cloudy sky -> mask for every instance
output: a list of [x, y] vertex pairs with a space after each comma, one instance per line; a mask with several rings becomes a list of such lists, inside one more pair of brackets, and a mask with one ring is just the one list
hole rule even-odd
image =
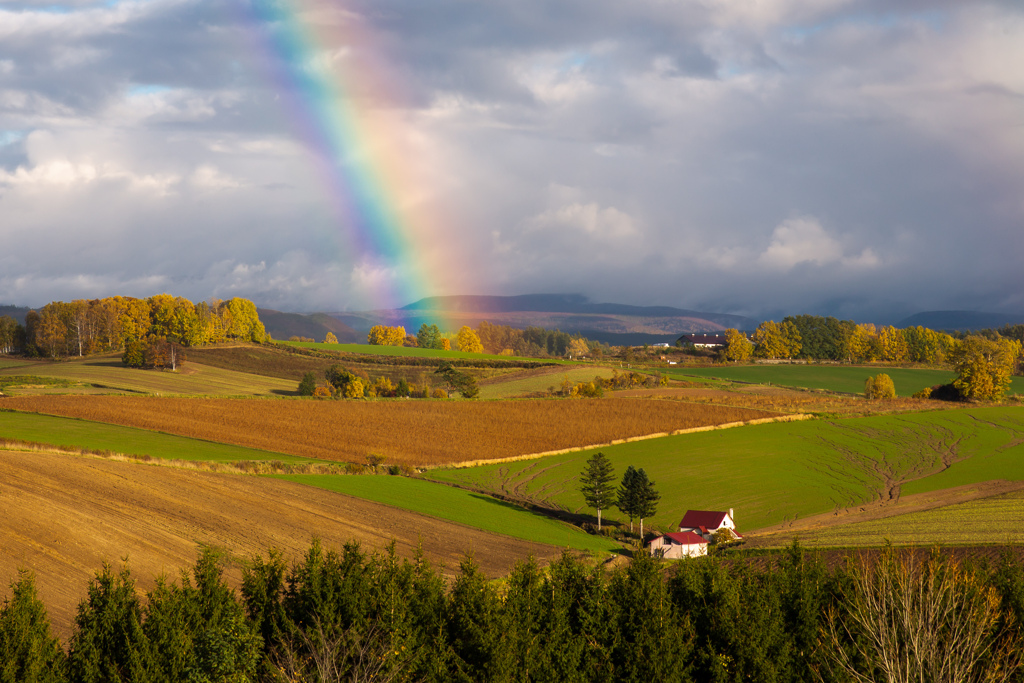
[[[665, 305], [766, 317], [806, 312], [886, 322], [923, 310], [954, 309], [1024, 312], [1024, 10], [1020, 0], [555, 0], [135, 0], [0, 0], [0, 303], [37, 306], [56, 299], [169, 292], [196, 300], [242, 296], [283, 311], [350, 310], [397, 304], [416, 294], [576, 292], [597, 301]], [[382, 248], [366, 209], [394, 213], [390, 249]], [[357, 120], [348, 128], [331, 119], [347, 112]], [[372, 174], [362, 191], [349, 187]]]

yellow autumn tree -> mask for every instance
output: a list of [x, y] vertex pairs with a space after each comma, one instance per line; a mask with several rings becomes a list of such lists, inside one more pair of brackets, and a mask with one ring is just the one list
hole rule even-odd
[[786, 321], [779, 323], [772, 321], [765, 321], [756, 329], [752, 339], [754, 346], [753, 355], [760, 358], [785, 359], [794, 358], [800, 353], [802, 338], [795, 324], [791, 321]]
[[327, 332], [324, 339], [324, 344], [338, 344], [338, 340], [335, 334], [331, 332]]
[[874, 325], [869, 323], [855, 325], [848, 339], [848, 356], [851, 360], [860, 361], [868, 361], [877, 360], [878, 356], [877, 331]]
[[402, 346], [405, 340], [406, 334], [404, 327], [400, 326], [391, 326], [377, 325], [371, 328], [368, 337], [368, 343], [372, 345], [395, 346]]
[[590, 349], [586, 339], [584, 338], [575, 338], [570, 341], [568, 349], [568, 355], [578, 359], [586, 356], [590, 353]]
[[865, 386], [865, 397], [869, 399], [892, 399], [896, 397], [896, 393], [893, 381], [887, 374], [881, 373], [873, 377], [869, 377], [866, 381]]
[[899, 362], [907, 360], [908, 354], [908, 347], [906, 339], [902, 331], [892, 326], [887, 326], [880, 330], [878, 336], [880, 342], [882, 353], [882, 358], [887, 361], [894, 362]]
[[474, 353], [483, 353], [483, 345], [478, 335], [468, 326], [462, 326], [458, 332], [456, 340], [458, 350], [463, 352]]
[[969, 399], [1000, 399], [1009, 386], [1015, 366], [1022, 353], [1022, 347], [1019, 341], [1003, 338], [993, 340], [978, 336], [968, 336], [958, 343], [951, 354], [949, 359], [958, 376], [953, 383], [963, 397]]
[[752, 351], [752, 345], [745, 335], [734, 329], [726, 329], [724, 334], [726, 345], [724, 351], [724, 359], [732, 361], [741, 361], [750, 359]]

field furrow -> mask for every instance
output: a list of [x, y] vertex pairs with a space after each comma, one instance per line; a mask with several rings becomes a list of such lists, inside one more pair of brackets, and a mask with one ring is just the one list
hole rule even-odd
[[0, 407], [123, 425], [310, 458], [363, 463], [371, 454], [382, 457], [386, 463], [425, 466], [520, 456], [526, 454], [596, 445], [633, 437], [770, 417], [772, 413], [738, 408], [636, 399], [481, 401], [342, 401], [221, 399], [97, 396], [39, 396], [2, 399]]

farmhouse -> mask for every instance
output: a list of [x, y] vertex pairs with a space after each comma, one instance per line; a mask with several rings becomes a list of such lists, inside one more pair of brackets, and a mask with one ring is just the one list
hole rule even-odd
[[708, 541], [701, 536], [691, 532], [673, 532], [654, 538], [648, 546], [652, 555], [659, 556], [669, 559], [680, 559], [686, 557], [698, 557], [707, 555]]
[[695, 348], [718, 348], [726, 345], [726, 340], [724, 335], [712, 334], [685, 334], [678, 338], [677, 345], [684, 346], [691, 345]]
[[721, 530], [727, 530], [730, 535], [741, 538], [735, 527], [733, 509], [729, 508], [728, 512], [716, 511], [688, 510], [680, 523], [679, 532], [696, 534], [709, 541]]

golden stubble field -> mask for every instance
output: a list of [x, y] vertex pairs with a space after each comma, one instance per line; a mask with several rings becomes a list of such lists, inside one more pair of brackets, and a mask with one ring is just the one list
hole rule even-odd
[[31, 570], [54, 627], [65, 638], [70, 631], [77, 604], [85, 596], [88, 583], [106, 560], [119, 570], [125, 557], [141, 591], [151, 590], [159, 574], [176, 581], [181, 570], [190, 570], [201, 546], [213, 547], [226, 553], [228, 582], [238, 588], [244, 562], [275, 547], [290, 561], [300, 559], [315, 535], [328, 547], [338, 549], [350, 541], [358, 541], [367, 552], [378, 551], [394, 540], [399, 555], [412, 558], [420, 547], [427, 558], [452, 576], [466, 553], [472, 553], [487, 577], [503, 576], [518, 562], [532, 556], [543, 562], [562, 553], [559, 548], [490, 533], [451, 522], [287, 481], [234, 474], [217, 474], [45, 452], [2, 451], [0, 469], [0, 601], [10, 595], [8, 587], [20, 568]]
[[510, 457], [554, 450], [605, 444], [619, 439], [779, 416], [776, 412], [671, 401], [619, 398], [584, 400], [438, 401], [415, 400], [369, 401], [221, 399], [101, 396], [41, 396], [0, 399], [0, 407], [129, 426], [311, 458], [362, 463], [372, 454], [383, 457], [387, 463], [427, 466]]

